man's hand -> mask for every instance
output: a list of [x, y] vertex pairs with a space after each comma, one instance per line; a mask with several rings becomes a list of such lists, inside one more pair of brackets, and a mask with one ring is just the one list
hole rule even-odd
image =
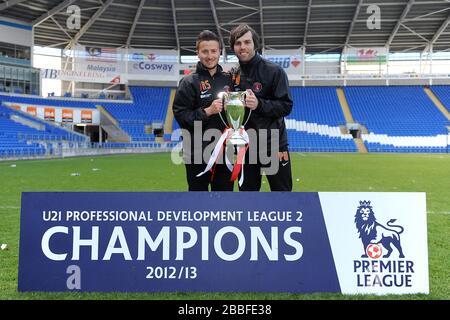
[[222, 103], [222, 99], [215, 99], [210, 106], [204, 109], [205, 113], [209, 116], [220, 113], [222, 111], [223, 107]]
[[258, 100], [254, 93], [251, 89], [247, 89], [246, 92], [246, 99], [245, 97], [246, 107], [247, 107], [252, 110], [254, 110], [257, 108], [258, 104]]

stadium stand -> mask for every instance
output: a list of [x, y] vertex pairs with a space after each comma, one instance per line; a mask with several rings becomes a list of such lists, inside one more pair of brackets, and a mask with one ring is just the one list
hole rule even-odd
[[450, 86], [432, 86], [430, 87], [433, 92], [438, 98], [446, 108], [449, 113], [450, 111]]
[[447, 119], [443, 116], [424, 92], [423, 87], [417, 86], [393, 86], [389, 87], [345, 87], [344, 91], [352, 112], [354, 120], [368, 128], [369, 134], [362, 134], [362, 138], [369, 152], [447, 152], [448, 147], [447, 140]]
[[145, 126], [150, 125], [154, 122], [163, 122], [166, 116], [167, 109], [170, 93], [170, 88], [154, 87], [130, 87], [130, 91], [134, 100], [130, 102], [120, 101], [108, 102], [107, 100], [99, 102], [97, 101], [88, 101], [66, 98], [42, 98], [19, 95], [0, 95], [0, 101], [15, 103], [61, 107], [82, 108], [94, 108], [100, 104], [118, 121], [120, 125], [130, 136], [133, 142], [142, 141], [154, 141], [155, 137], [152, 133], [149, 134], [145, 132]]
[[14, 110], [4, 106], [0, 105], [0, 157], [28, 157], [48, 155], [52, 155], [57, 146], [61, 147], [65, 145], [71, 147], [77, 146], [81, 143], [88, 141], [87, 137], [67, 130], [63, 129], [20, 111]]
[[43, 155], [47, 152], [44, 146], [38, 143], [28, 142], [24, 139], [22, 139], [19, 133], [25, 134], [40, 134], [36, 130], [20, 124], [13, 121], [8, 118], [0, 111], [0, 158], [5, 157], [27, 157]]
[[153, 133], [147, 134], [145, 130], [145, 125], [150, 125], [154, 122], [163, 122], [166, 116], [170, 93], [170, 88], [154, 87], [129, 87], [134, 102], [130, 104], [116, 103], [102, 103], [102, 105], [120, 124], [121, 128], [125, 130], [132, 138], [132, 141], [154, 141], [155, 137]]
[[[380, 87], [347, 87], [343, 89], [355, 121], [367, 128], [368, 134], [361, 135], [365, 145], [370, 152], [448, 152], [447, 120], [424, 92], [422, 86], [402, 86]], [[286, 119], [290, 147], [292, 151], [311, 152], [358, 152], [352, 136], [345, 129], [346, 121], [336, 91], [336, 87], [290, 87], [294, 103], [292, 112]], [[0, 94], [0, 102], [5, 102], [47, 106], [81, 108], [95, 108], [99, 104], [118, 122], [120, 126], [131, 138], [130, 143], [103, 142], [102, 148], [134, 148], [159, 146], [151, 129], [152, 123], [163, 123], [166, 118], [171, 89], [166, 87], [147, 87], [131, 86], [129, 90], [133, 101], [116, 101], [104, 99], [100, 101], [75, 99], [70, 97], [58, 98], [42, 98], [31, 96], [12, 94]], [[29, 156], [54, 153], [55, 143], [69, 142], [74, 143], [81, 142], [80, 134], [70, 134], [69, 132], [22, 112], [1, 106], [1, 126], [0, 133], [2, 140], [0, 148], [4, 157], [11, 154]], [[432, 90], [448, 109], [450, 105], [450, 86], [432, 86]], [[44, 125], [44, 129], [38, 130], [16, 122], [10, 118], [12, 113]], [[179, 140], [178, 123], [173, 119], [173, 134], [163, 134], [164, 141], [175, 141]]]
[[286, 124], [288, 131], [289, 146], [292, 151], [319, 152], [356, 152], [357, 150], [353, 138], [350, 134], [342, 134], [339, 125], [345, 125], [345, 119], [342, 111], [340, 107], [335, 87], [291, 87], [291, 92], [294, 103], [291, 114], [286, 119]]
[[16, 103], [20, 103], [32, 105], [41, 105], [59, 107], [85, 108], [96, 108], [97, 103], [85, 101], [80, 101], [75, 99], [59, 98], [45, 98], [23, 95], [14, 95], [10, 94], [8, 95], [2, 94], [4, 95], [0, 95], [0, 101], [7, 102]]

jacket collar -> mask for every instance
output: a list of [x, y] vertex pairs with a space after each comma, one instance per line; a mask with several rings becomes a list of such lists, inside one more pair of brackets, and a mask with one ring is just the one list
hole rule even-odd
[[245, 63], [239, 62], [241, 69], [244, 69], [242, 70], [247, 71], [257, 65], [262, 59], [262, 58], [257, 51], [255, 54], [255, 55], [249, 62]]
[[[198, 62], [196, 68], [196, 73], [204, 75], [210, 76], [209, 70], [205, 68], [205, 66], [200, 62]], [[222, 72], [222, 68], [218, 63], [217, 67], [216, 74], [220, 72]]]

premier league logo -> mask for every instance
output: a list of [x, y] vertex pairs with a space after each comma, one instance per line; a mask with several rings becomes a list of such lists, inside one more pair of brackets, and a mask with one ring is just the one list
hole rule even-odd
[[[359, 205], [357, 208], [354, 221], [363, 245], [363, 253], [360, 260], [353, 260], [353, 271], [356, 277], [356, 283], [357, 287], [373, 288], [375, 291], [379, 288], [388, 288], [399, 287], [408, 288], [413, 285], [413, 276], [415, 272], [415, 265], [413, 260], [406, 260], [401, 245], [400, 236], [404, 230], [402, 226], [393, 224], [397, 219], [391, 219], [384, 225], [377, 222], [371, 201], [359, 201]], [[391, 255], [395, 250], [395, 254]]]
[[369, 257], [377, 260], [382, 254], [382, 250], [387, 252], [381, 257], [385, 258], [389, 258], [395, 247], [399, 254], [399, 258], [404, 258], [404, 256], [400, 240], [400, 235], [404, 230], [403, 226], [393, 224], [397, 219], [391, 219], [386, 223], [387, 227], [377, 222], [373, 209], [371, 205], [371, 201], [359, 201], [360, 204], [357, 209], [355, 216], [355, 223], [361, 240], [363, 245], [364, 253], [361, 257], [365, 258]]

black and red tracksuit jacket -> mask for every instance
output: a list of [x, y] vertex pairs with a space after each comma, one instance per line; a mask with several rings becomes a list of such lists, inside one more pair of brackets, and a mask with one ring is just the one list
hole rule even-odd
[[[191, 135], [191, 146], [190, 150], [183, 149], [184, 156], [193, 158], [194, 152], [203, 152], [204, 148], [214, 141], [203, 141], [201, 145], [201, 149], [194, 150], [194, 121], [201, 121], [203, 134], [207, 129], [214, 128], [223, 132], [226, 127], [219, 115], [215, 114], [209, 117], [205, 113], [204, 109], [211, 105], [214, 100], [217, 99], [220, 92], [229, 91], [232, 86], [231, 77], [229, 73], [225, 73], [220, 65], [217, 66], [217, 71], [212, 77], [208, 70], [198, 61], [195, 72], [185, 77], [181, 80], [176, 93], [173, 104], [173, 112], [176, 120], [182, 129], [186, 129]], [[225, 113], [222, 110], [222, 118], [226, 121]]]
[[258, 99], [258, 106], [251, 114], [246, 126], [246, 130], [253, 128], [258, 132], [261, 129], [268, 129], [268, 148], [270, 148], [270, 129], [279, 129], [279, 151], [286, 151], [288, 148], [288, 140], [284, 118], [291, 113], [293, 102], [290, 94], [288, 78], [285, 72], [280, 66], [265, 59], [257, 53], [248, 63], [240, 63], [238, 68], [232, 70], [233, 91], [252, 89]]

